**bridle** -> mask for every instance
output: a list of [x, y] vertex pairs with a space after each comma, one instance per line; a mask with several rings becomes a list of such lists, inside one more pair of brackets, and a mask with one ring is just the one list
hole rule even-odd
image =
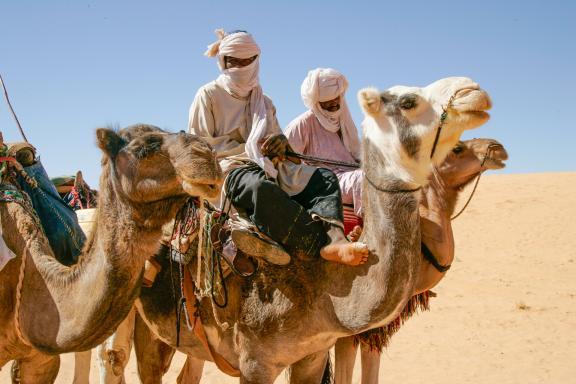
[[[326, 159], [312, 156], [305, 155], [290, 151], [286, 151], [286, 155], [289, 157], [293, 157], [308, 161], [356, 169], [360, 169], [360, 164]], [[437, 129], [436, 128], [436, 133], [430, 156], [432, 158], [436, 149], [442, 129], [448, 117], [448, 110], [451, 106], [456, 96], [455, 92], [450, 98], [447, 104], [443, 109]], [[372, 187], [381, 192], [388, 193], [411, 193], [419, 191], [423, 187], [421, 186], [411, 189], [390, 189], [379, 186], [373, 180], [372, 182], [371, 178], [366, 171], [364, 177]]]
[[501, 147], [501, 144], [490, 143], [492, 144], [489, 144], [482, 161], [480, 167], [481, 169], [476, 178], [475, 184], [471, 193], [466, 202], [459, 212], [455, 215], [451, 217], [451, 221], [455, 219], [461, 215], [467, 207], [471, 201], [475, 193], [481, 177], [482, 173], [482, 168], [494, 149]]
[[[430, 155], [430, 159], [432, 159], [436, 149], [442, 129], [447, 119], [448, 115], [448, 110], [451, 106], [456, 96], [455, 92], [450, 98], [446, 106], [441, 109], [443, 109], [438, 126], [436, 130], [436, 133], [432, 148]], [[364, 177], [372, 187], [379, 191], [387, 193], [411, 193], [420, 190], [422, 186], [412, 189], [404, 189], [394, 190], [386, 189], [375, 184], [369, 177], [367, 172], [365, 172]]]
[[439, 124], [437, 128], [435, 139], [433, 145], [430, 156], [431, 160], [435, 152], [442, 128], [448, 116], [448, 110], [452, 105], [454, 98], [455, 100], [456, 93], [454, 93], [450, 98], [446, 106], [444, 108], [443, 106], [443, 111], [441, 115]]

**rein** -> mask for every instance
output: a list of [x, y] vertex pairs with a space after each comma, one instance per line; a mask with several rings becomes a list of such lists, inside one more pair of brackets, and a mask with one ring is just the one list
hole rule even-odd
[[11, 104], [7, 90], [2, 77], [0, 74], [0, 85], [2, 86], [4, 94], [5, 99], [10, 110], [22, 136], [24, 140], [24, 141], [28, 143], [28, 141], [23, 130], [21, 125], [13, 108]]
[[[476, 181], [472, 191], [466, 202], [459, 212], [455, 215], [451, 217], [451, 220], [454, 220], [462, 214], [468, 206], [472, 199], [475, 193], [480, 180], [480, 178], [483, 172], [481, 170], [478, 175], [476, 179]], [[491, 153], [495, 148], [501, 146], [498, 144], [490, 144], [488, 147], [481, 163], [481, 168], [483, 167], [486, 161]]]
[[367, 172], [366, 174], [365, 172], [364, 177], [372, 187], [381, 192], [390, 193], [409, 193], [416, 192], [422, 189], [422, 186], [418, 186], [417, 188], [411, 189], [400, 189], [396, 190], [386, 189], [376, 184], [369, 178]]
[[[300, 154], [288, 150], [285, 154], [289, 157], [293, 157], [307, 161], [309, 161], [326, 164], [340, 166], [357, 169], [360, 168], [360, 164], [333, 160]], [[437, 129], [430, 156], [431, 159], [435, 152], [438, 143], [442, 128], [448, 116], [448, 109], [451, 107], [456, 94], [453, 94], [450, 98], [447, 104], [443, 109]], [[378, 185], [371, 180], [366, 172], [364, 176], [370, 185], [379, 191], [387, 193], [411, 193], [420, 190], [422, 186], [412, 189], [407, 189], [393, 190], [384, 188]], [[482, 164], [484, 164], [484, 160]]]
[[[333, 160], [300, 154], [291, 151], [287, 151], [286, 154], [289, 157], [295, 157], [303, 160], [332, 165], [342, 166], [350, 168], [358, 169], [362, 166], [357, 163], [351, 163], [340, 161]], [[421, 189], [422, 186], [412, 189], [401, 189], [397, 190], [387, 189], [380, 186], [373, 182], [370, 178], [365, 172], [364, 177], [372, 187], [379, 191], [387, 193], [408, 193], [415, 192]]]

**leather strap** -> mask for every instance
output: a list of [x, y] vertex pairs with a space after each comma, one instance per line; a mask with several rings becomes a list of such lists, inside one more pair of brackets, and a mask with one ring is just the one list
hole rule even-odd
[[451, 265], [444, 265], [440, 264], [440, 263], [424, 242], [421, 242], [421, 249], [424, 259], [430, 263], [435, 269], [441, 273], [447, 272], [450, 269]]
[[202, 343], [212, 358], [214, 362], [221, 371], [233, 377], [240, 377], [240, 371], [234, 367], [222, 356], [215, 351], [209, 343], [206, 336], [202, 323], [202, 322], [195, 309], [197, 300], [194, 291], [194, 283], [188, 268], [184, 268], [184, 281], [183, 294], [186, 299], [185, 302], [185, 306], [191, 320], [194, 333]]

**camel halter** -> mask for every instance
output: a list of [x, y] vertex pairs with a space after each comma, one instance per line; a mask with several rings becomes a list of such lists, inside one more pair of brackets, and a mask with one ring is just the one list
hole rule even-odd
[[[293, 157], [308, 161], [357, 169], [361, 167], [361, 165], [356, 163], [350, 163], [341, 161], [331, 160], [323, 158], [305, 155], [290, 151], [286, 151], [286, 156]], [[451, 106], [456, 96], [455, 92], [450, 98], [446, 106], [442, 108], [443, 110], [442, 114], [441, 114], [430, 156], [431, 159], [435, 152], [438, 143], [442, 128], [443, 127], [448, 116], [448, 110]], [[371, 180], [366, 172], [364, 176], [370, 185], [379, 191], [389, 193], [408, 193], [415, 192], [421, 189], [422, 186], [412, 189], [407, 189], [393, 190], [384, 188], [378, 185]]]
[[[431, 160], [433, 156], [437, 147], [442, 128], [447, 120], [448, 114], [448, 110], [451, 106], [456, 96], [455, 92], [450, 98], [447, 104], [443, 109], [437, 129], [430, 156]], [[386, 189], [375, 184], [368, 176], [367, 172], [365, 172], [364, 176], [368, 183], [377, 190], [382, 192], [391, 193], [408, 193], [415, 192], [421, 189], [422, 186], [412, 189], [408, 189], [392, 190]]]
[[[460, 216], [468, 206], [472, 199], [475, 193], [480, 180], [480, 178], [483, 172], [481, 170], [476, 178], [476, 181], [472, 191], [469, 197], [464, 205], [459, 212], [455, 215], [451, 217], [451, 220], [453, 220]], [[481, 163], [481, 168], [483, 167], [490, 154], [491, 154], [494, 149], [501, 147], [501, 145], [499, 144], [491, 143], [493, 144], [489, 144], [485, 154]]]
[[430, 157], [431, 158], [432, 158], [435, 152], [441, 131], [442, 128], [447, 118], [448, 114], [448, 109], [451, 107], [454, 100], [456, 96], [455, 92], [450, 98], [446, 106], [444, 108], [443, 106], [443, 111], [441, 115], [435, 138], [431, 152]]

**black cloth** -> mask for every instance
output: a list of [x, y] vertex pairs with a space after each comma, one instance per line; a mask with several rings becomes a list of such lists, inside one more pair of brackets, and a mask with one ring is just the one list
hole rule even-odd
[[[326, 232], [326, 221], [341, 226], [343, 221], [341, 194], [338, 180], [335, 174], [328, 169], [320, 168], [315, 171], [303, 191], [296, 195], [290, 196], [285, 192], [272, 180], [267, 179], [264, 171], [254, 164], [232, 170], [226, 180], [225, 191], [231, 202], [241, 215], [246, 217], [262, 232], [277, 242], [283, 245], [290, 254], [302, 257], [313, 257], [329, 241]], [[312, 219], [313, 214], [317, 215], [324, 220], [316, 220]]]

